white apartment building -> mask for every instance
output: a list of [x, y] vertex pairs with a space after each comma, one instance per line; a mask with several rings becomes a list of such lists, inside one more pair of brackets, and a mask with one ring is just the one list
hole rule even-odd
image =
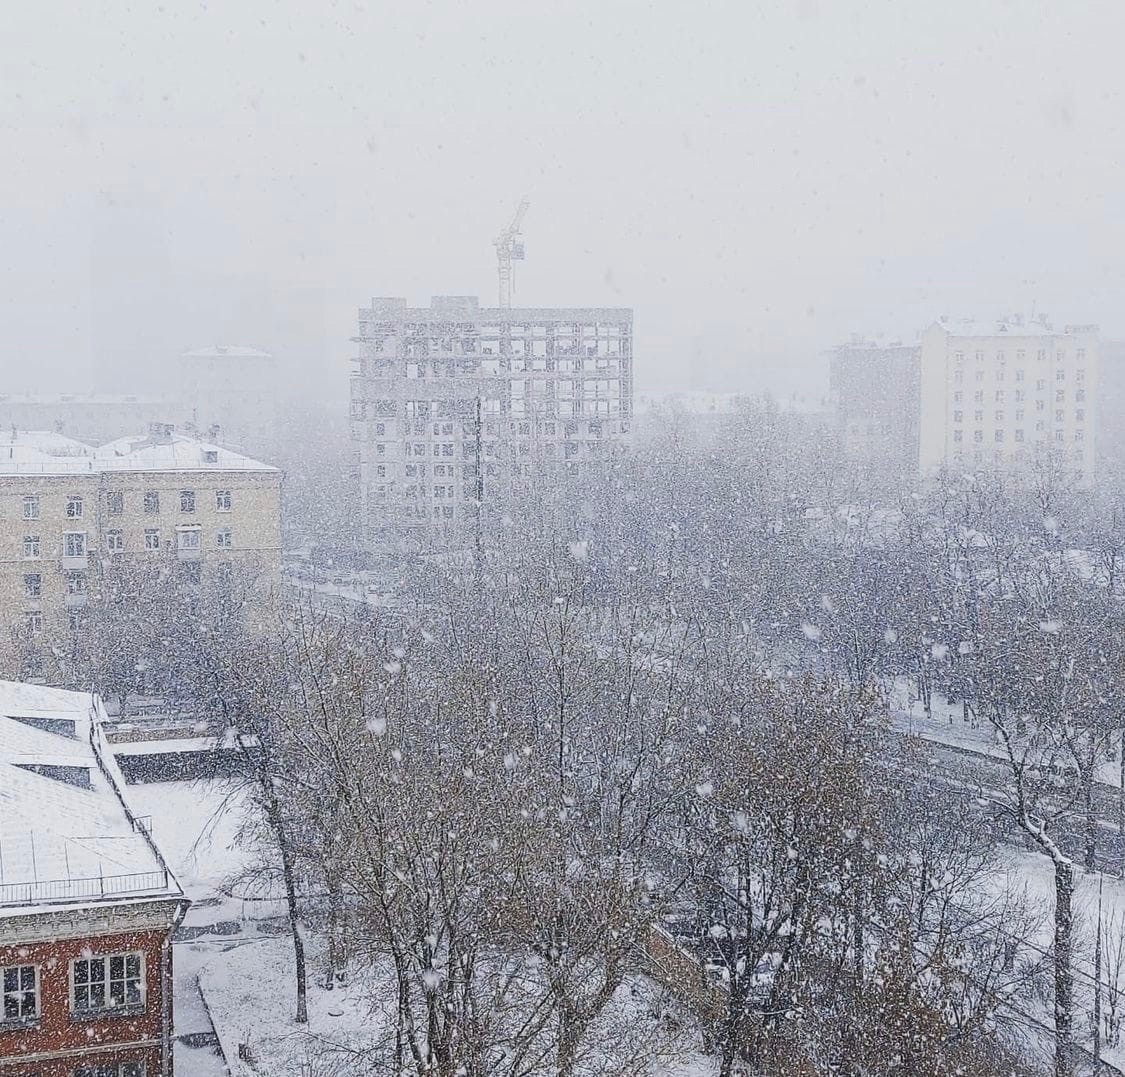
[[987, 323], [938, 321], [922, 337], [918, 399], [918, 465], [923, 477], [944, 466], [959, 467], [1018, 465], [1041, 455], [1056, 455], [1073, 468], [1078, 485], [1089, 489], [1095, 478], [1096, 407], [1099, 371], [1099, 337], [1096, 325], [1071, 325], [1056, 331], [1044, 317], [1034, 322], [1018, 318]]
[[410, 533], [460, 527], [476, 519], [479, 505], [500, 504], [516, 488], [532, 488], [555, 474], [579, 475], [614, 458], [628, 443], [633, 407], [632, 310], [620, 308], [481, 308], [476, 297], [435, 297], [428, 308], [408, 308], [404, 298], [375, 299], [359, 312], [358, 369], [351, 382], [351, 433], [357, 445], [365, 538], [371, 543], [388, 532]]

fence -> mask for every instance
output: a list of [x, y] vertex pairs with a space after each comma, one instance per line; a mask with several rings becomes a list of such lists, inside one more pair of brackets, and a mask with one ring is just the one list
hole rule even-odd
[[167, 870], [142, 873], [0, 884], [0, 906], [66, 902], [85, 900], [98, 900], [115, 896], [134, 895], [166, 889], [169, 883]]

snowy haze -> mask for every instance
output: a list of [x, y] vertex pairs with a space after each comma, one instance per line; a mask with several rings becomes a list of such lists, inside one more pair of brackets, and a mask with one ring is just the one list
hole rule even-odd
[[0, 223], [0, 371], [5, 389], [153, 388], [162, 361], [187, 347], [236, 342], [276, 351], [295, 386], [344, 399], [356, 308], [375, 295], [403, 295], [422, 305], [435, 293], [495, 295], [494, 236], [526, 192], [528, 262], [517, 267], [517, 305], [624, 305], [636, 308], [638, 389], [812, 389], [825, 385], [822, 350], [853, 331], [907, 337], [936, 314], [1000, 314], [1034, 304], [1063, 321], [1099, 321], [1108, 334], [1125, 332], [1120, 303], [1125, 225], [1122, 41], [1125, 10], [1119, 2], [769, 3], [425, 3], [9, 4], [0, 41]]

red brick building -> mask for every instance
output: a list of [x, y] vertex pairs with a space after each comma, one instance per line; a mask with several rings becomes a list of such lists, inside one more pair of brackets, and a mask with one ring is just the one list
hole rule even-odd
[[121, 777], [101, 733], [102, 706], [97, 696], [0, 681], [0, 1077], [172, 1077], [172, 934], [189, 904], [150, 836], [146, 822], [130, 810]]

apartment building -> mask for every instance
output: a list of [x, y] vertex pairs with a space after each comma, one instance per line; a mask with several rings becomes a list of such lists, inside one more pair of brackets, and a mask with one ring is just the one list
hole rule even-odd
[[351, 379], [351, 429], [357, 447], [364, 535], [371, 544], [387, 534], [449, 531], [477, 520], [478, 506], [500, 506], [511, 493], [549, 482], [551, 475], [579, 476], [612, 460], [628, 446], [633, 400], [633, 311], [621, 308], [481, 308], [476, 297], [434, 297], [429, 308], [410, 308], [399, 298], [375, 299], [359, 312], [358, 369]]
[[121, 777], [100, 729], [106, 713], [98, 696], [0, 680], [0, 1054], [0, 1074], [16, 1077], [171, 1077], [173, 1066], [172, 936], [189, 904], [153, 839], [148, 821], [131, 810]]
[[898, 343], [882, 344], [857, 338], [833, 349], [830, 362], [830, 393], [835, 406], [837, 435], [846, 458], [856, 464], [867, 476], [891, 481], [912, 478], [916, 473], [919, 452], [920, 388], [921, 346]]
[[1069, 325], [1058, 331], [1044, 317], [1026, 322], [1020, 318], [987, 323], [937, 321], [922, 335], [920, 363], [918, 465], [923, 475], [942, 467], [1019, 466], [1042, 454], [1057, 457], [1072, 469], [1079, 487], [1090, 488], [1095, 480], [1096, 407], [1099, 377], [1099, 335], [1096, 325]]
[[176, 362], [173, 379], [180, 408], [178, 422], [202, 436], [207, 436], [243, 451], [274, 456], [277, 450], [278, 416], [276, 360], [270, 353], [246, 346], [216, 345], [183, 352]]
[[275, 581], [280, 562], [280, 471], [213, 444], [176, 435], [171, 427], [156, 424], [147, 435], [120, 439], [96, 448], [52, 433], [16, 432], [0, 437], [0, 656], [24, 637], [79, 629], [89, 597], [110, 568], [133, 565], [168, 566], [178, 580], [190, 585], [213, 579], [221, 585], [234, 579], [259, 581], [264, 590]]

